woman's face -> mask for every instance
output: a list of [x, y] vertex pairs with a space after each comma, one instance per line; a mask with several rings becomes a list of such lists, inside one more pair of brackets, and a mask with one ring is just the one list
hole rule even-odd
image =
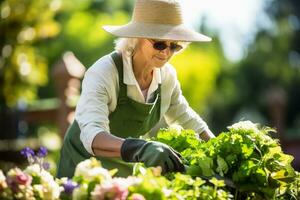
[[174, 51], [170, 50], [169, 46], [170, 48], [171, 43], [175, 44], [177, 42], [171, 41], [163, 41], [159, 40], [159, 42], [164, 42], [168, 47], [163, 50], [158, 50], [153, 47], [154, 42], [158, 42], [158, 40], [146, 39], [138, 39], [138, 42], [136, 48], [136, 54], [138, 50], [138, 54], [142, 60], [143, 58], [145, 62], [149, 65], [153, 67], [161, 67], [170, 60], [174, 53]]

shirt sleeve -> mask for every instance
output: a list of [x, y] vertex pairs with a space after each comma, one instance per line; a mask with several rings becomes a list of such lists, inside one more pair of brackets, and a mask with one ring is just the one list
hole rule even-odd
[[91, 67], [85, 74], [82, 84], [82, 89], [80, 98], [76, 108], [75, 117], [76, 121], [77, 121], [81, 131], [80, 135], [80, 139], [83, 144], [85, 148], [90, 154], [94, 155], [92, 148], [92, 143], [94, 139], [97, 134], [103, 131], [109, 132], [109, 118], [108, 120], [109, 113], [108, 104], [110, 100], [106, 85], [109, 84], [108, 75], [103, 70], [98, 71]]
[[192, 129], [198, 133], [200, 133], [199, 134], [208, 129], [208, 127], [206, 123], [189, 105], [187, 101], [183, 95], [181, 89], [180, 84], [177, 78], [176, 72], [175, 71], [172, 75], [174, 79], [173, 83], [175, 83], [172, 94], [171, 99], [170, 105], [164, 117], [168, 125], [175, 124], [177, 124], [181, 126], [185, 129]]

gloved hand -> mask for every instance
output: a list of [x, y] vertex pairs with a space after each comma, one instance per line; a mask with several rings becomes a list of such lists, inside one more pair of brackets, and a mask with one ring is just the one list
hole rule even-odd
[[181, 172], [185, 171], [184, 165], [182, 163], [180, 159], [181, 155], [173, 149], [167, 145], [159, 142], [153, 141], [147, 141], [140, 139], [128, 138], [124, 142], [121, 147], [121, 158], [126, 162], [140, 162], [144, 163], [146, 167], [153, 167], [160, 166], [162, 169], [162, 173], [177, 171]]

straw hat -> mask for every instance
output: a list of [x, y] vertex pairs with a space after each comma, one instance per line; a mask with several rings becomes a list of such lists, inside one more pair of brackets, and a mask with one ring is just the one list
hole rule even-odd
[[180, 5], [178, 1], [174, 0], [136, 0], [132, 18], [132, 20], [127, 24], [119, 26], [103, 26], [102, 28], [106, 31], [114, 35], [119, 37], [130, 38], [148, 38], [166, 40], [184, 41], [191, 42], [202, 42], [211, 41], [210, 37], [204, 35], [194, 31], [187, 27], [183, 23], [182, 14], [182, 10]]

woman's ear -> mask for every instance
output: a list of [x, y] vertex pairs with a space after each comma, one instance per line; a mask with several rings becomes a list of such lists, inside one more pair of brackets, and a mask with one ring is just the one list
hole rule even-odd
[[140, 38], [136, 38], [136, 43], [134, 48], [132, 52], [132, 55], [136, 55], [134, 54], [140, 49], [141, 45], [141, 44], [143, 41], [141, 40], [144, 40]]

